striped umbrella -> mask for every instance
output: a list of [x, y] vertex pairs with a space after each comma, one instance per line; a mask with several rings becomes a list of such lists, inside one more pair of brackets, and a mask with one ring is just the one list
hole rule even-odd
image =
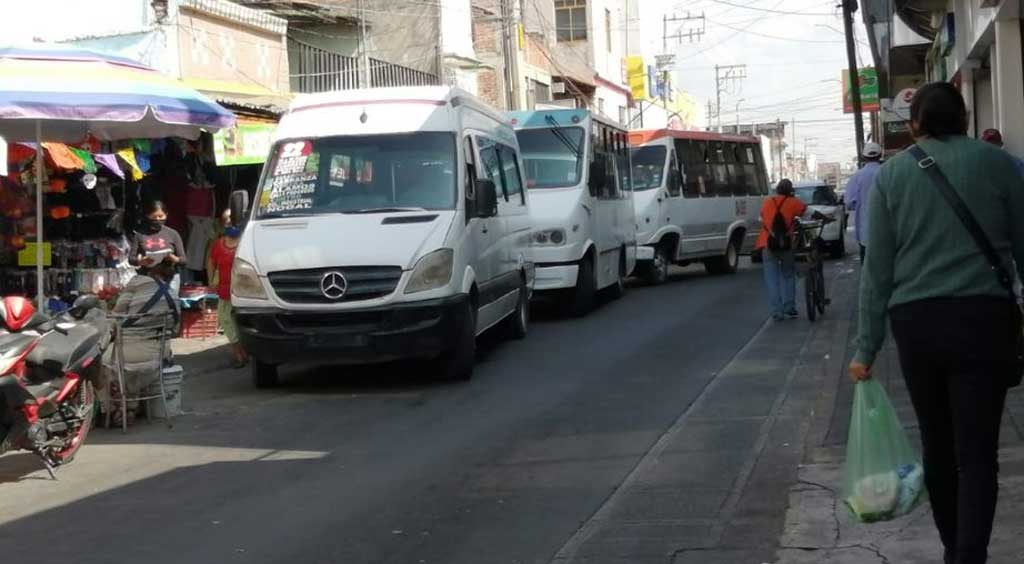
[[43, 300], [42, 251], [42, 141], [80, 142], [90, 135], [101, 140], [177, 137], [196, 139], [203, 130], [213, 131], [233, 126], [235, 118], [232, 113], [179, 81], [130, 59], [63, 45], [34, 44], [26, 47], [0, 47], [0, 136], [10, 141], [35, 141], [37, 145], [37, 236], [37, 285], [39, 300]]

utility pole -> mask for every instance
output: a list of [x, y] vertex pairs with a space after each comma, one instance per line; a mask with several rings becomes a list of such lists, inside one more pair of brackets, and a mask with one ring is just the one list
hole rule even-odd
[[721, 102], [721, 96], [728, 84], [732, 81], [742, 80], [746, 78], [746, 64], [715, 66], [716, 94], [716, 108], [717, 128], [718, 132], [722, 131], [721, 117], [722, 113]]
[[712, 129], [712, 122], [713, 116], [712, 103], [710, 99], [707, 102], [707, 129], [710, 130]]
[[736, 110], [735, 114], [736, 124], [736, 134], [739, 135], [740, 133], [740, 117], [739, 110], [740, 104], [746, 99], [741, 99], [736, 101]]
[[[691, 43], [701, 40], [706, 28], [706, 20], [704, 14], [695, 17], [688, 12], [685, 16], [678, 16], [674, 14], [670, 17], [666, 13], [663, 17], [663, 44], [662, 57], [669, 57], [669, 39], [675, 39], [677, 44], [681, 44], [684, 37]], [[663, 106], [668, 110], [668, 98], [671, 90], [670, 71], [667, 67], [662, 70], [662, 98]], [[684, 32], [682, 28], [684, 23], [701, 21], [701, 28], [689, 28]], [[673, 34], [669, 35], [669, 24], [681, 24]], [[674, 65], [674, 56], [672, 58]]]
[[362, 88], [371, 88], [371, 74], [369, 54], [367, 46], [366, 19], [366, 15], [364, 7], [365, 0], [358, 0], [357, 5], [358, 16], [360, 21], [360, 65], [362, 69], [360, 83]]
[[853, 15], [857, 10], [857, 0], [842, 0], [844, 26], [849, 73], [849, 82], [855, 123], [856, 147], [858, 163], [861, 163], [864, 140], [864, 131], [859, 75], [856, 58], [856, 50], [853, 26]]
[[778, 157], [778, 180], [782, 179], [784, 175], [783, 166], [783, 141], [785, 137], [781, 119], [777, 118], [776, 123], [776, 141]]

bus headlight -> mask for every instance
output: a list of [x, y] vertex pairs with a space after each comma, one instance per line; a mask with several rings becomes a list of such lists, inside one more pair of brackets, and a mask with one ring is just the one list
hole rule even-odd
[[534, 232], [533, 238], [533, 242], [535, 245], [546, 246], [559, 246], [565, 243], [566, 239], [566, 234], [564, 229], [549, 229]]
[[421, 258], [414, 268], [404, 293], [409, 294], [440, 288], [448, 284], [451, 279], [453, 268], [453, 249], [440, 249]]

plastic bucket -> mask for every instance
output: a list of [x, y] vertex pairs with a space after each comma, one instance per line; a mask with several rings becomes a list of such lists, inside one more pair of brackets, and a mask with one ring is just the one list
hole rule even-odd
[[166, 403], [166, 412], [163, 403], [159, 398], [160, 390], [159, 381], [151, 385], [146, 391], [147, 395], [157, 395], [156, 399], [148, 400], [146, 407], [148, 412], [152, 417], [164, 419], [168, 418], [168, 412], [172, 418], [182, 414], [181, 405], [184, 371], [182, 366], [178, 365], [163, 367], [162, 374]]

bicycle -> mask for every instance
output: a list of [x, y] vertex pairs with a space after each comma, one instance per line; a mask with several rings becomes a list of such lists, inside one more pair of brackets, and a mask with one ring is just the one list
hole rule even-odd
[[822, 237], [825, 226], [835, 220], [815, 211], [810, 221], [797, 218], [797, 256], [803, 258], [806, 265], [804, 272], [804, 281], [806, 308], [808, 319], [813, 323], [819, 315], [824, 315], [826, 306], [831, 302], [826, 296], [824, 272], [824, 260], [826, 244]]

